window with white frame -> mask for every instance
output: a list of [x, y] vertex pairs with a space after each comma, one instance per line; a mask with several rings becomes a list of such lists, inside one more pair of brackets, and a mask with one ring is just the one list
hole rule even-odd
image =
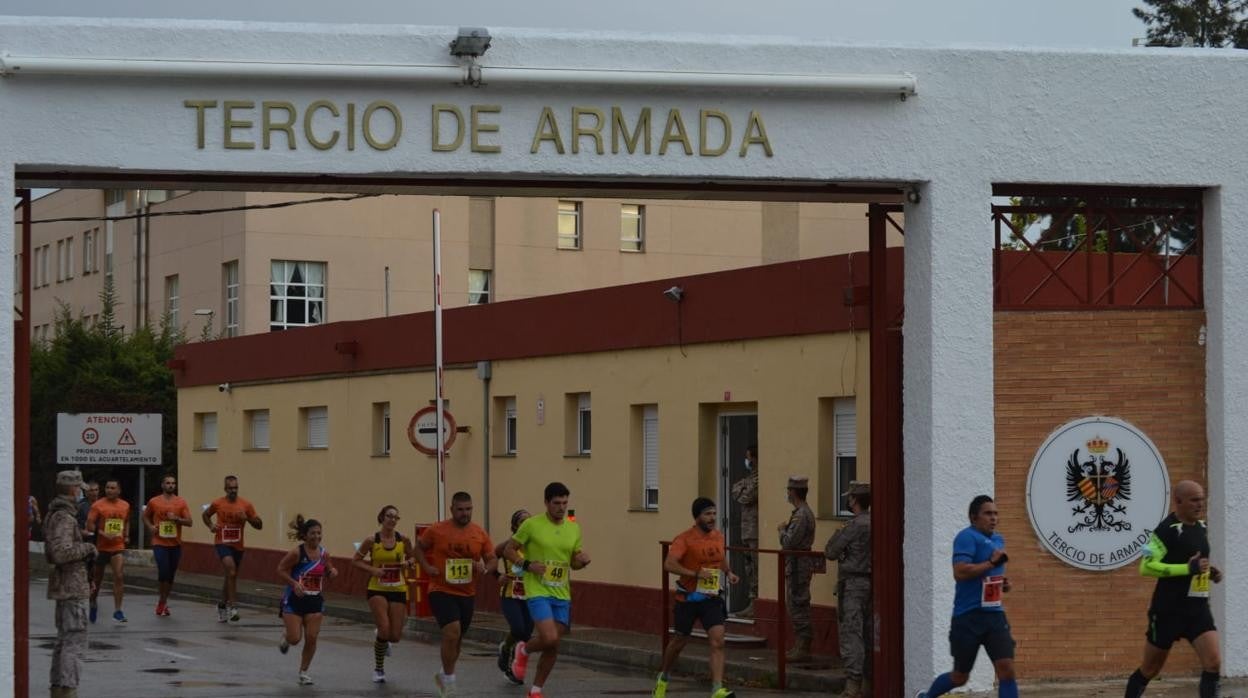
[[239, 277], [239, 263], [237, 259], [223, 264], [223, 277], [224, 299], [223, 306], [225, 310], [224, 325], [224, 332], [226, 337], [236, 337], [239, 333], [239, 313], [240, 309], [239, 294], [240, 290]]
[[196, 429], [198, 436], [196, 447], [199, 450], [216, 450], [218, 447], [218, 422], [217, 413], [198, 413], [195, 415], [196, 421]]
[[74, 245], [75, 241], [73, 237], [70, 237], [65, 240], [66, 255], [65, 262], [65, 279], [68, 280], [74, 277], [75, 264], [74, 257]]
[[620, 232], [620, 251], [639, 252], [644, 252], [645, 210], [644, 205], [628, 204], [622, 204], [621, 209]]
[[56, 243], [57, 258], [56, 263], [57, 268], [56, 273], [56, 282], [60, 283], [65, 280], [65, 259], [64, 240], [58, 240]]
[[[127, 211], [127, 205], [125, 199], [125, 192], [121, 190], [111, 190], [106, 193], [106, 214], [109, 218], [126, 215]], [[113, 220], [108, 220], [105, 224], [105, 250], [104, 273], [110, 277], [114, 271], [113, 255], [114, 251], [115, 225]]]
[[273, 260], [271, 264], [271, 307], [270, 330], [275, 331], [295, 327], [316, 325], [325, 323], [326, 284], [326, 263], [320, 262]]
[[98, 235], [98, 228], [83, 232], [83, 275], [90, 274], [97, 271], [96, 264], [96, 250]]
[[180, 324], [180, 288], [179, 275], [175, 275], [165, 276], [165, 311], [168, 317], [169, 326], [176, 329]]
[[517, 409], [515, 397], [509, 397], [505, 399], [504, 408], [504, 431], [505, 435], [504, 450], [506, 454], [513, 455], [517, 453], [518, 434], [517, 433]]
[[389, 456], [391, 447], [391, 439], [390, 435], [391, 425], [390, 402], [378, 402], [373, 404], [373, 456]]
[[302, 408], [305, 438], [304, 447], [311, 449], [324, 449], [329, 447], [328, 416], [328, 408], [324, 406]]
[[565, 250], [579, 250], [582, 246], [582, 203], [575, 201], [558, 201], [558, 231], [557, 248]]
[[489, 303], [491, 292], [492, 270], [469, 269], [468, 276], [469, 296], [468, 305], [474, 305]]
[[248, 449], [266, 450], [270, 448], [270, 414], [268, 409], [261, 410], [249, 410], [245, 412], [246, 430], [248, 437]]
[[847, 508], [849, 502], [842, 496], [848, 491], [850, 482], [857, 480], [856, 445], [857, 434], [855, 398], [839, 398], [834, 403], [834, 446], [836, 475], [835, 480], [837, 488], [835, 492], [835, 500], [838, 504], [838, 513], [843, 516], [853, 515]]
[[587, 455], [591, 453], [591, 404], [590, 393], [580, 393], [577, 397], [577, 453]]
[[642, 438], [643, 473], [643, 488], [642, 497], [643, 507], [648, 510], [657, 510], [659, 505], [659, 449], [658, 410], [657, 405], [646, 405], [643, 409]]

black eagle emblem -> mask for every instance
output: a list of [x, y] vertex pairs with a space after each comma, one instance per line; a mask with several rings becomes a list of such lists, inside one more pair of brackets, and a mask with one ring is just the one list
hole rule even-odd
[[1083, 530], [1096, 531], [1115, 531], [1132, 530], [1131, 522], [1119, 518], [1127, 512], [1125, 502], [1130, 500], [1131, 488], [1130, 464], [1121, 449], [1116, 449], [1117, 461], [1089, 452], [1087, 460], [1079, 461], [1080, 449], [1076, 449], [1066, 463], [1067, 500], [1076, 503], [1071, 514], [1077, 521], [1067, 529], [1071, 533]]

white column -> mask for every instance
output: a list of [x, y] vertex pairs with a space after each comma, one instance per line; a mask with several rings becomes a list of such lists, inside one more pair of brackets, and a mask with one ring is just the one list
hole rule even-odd
[[[0, 414], [6, 415], [4, 421], [8, 426], [0, 440], [0, 513], [0, 521], [8, 521], [9, 525], [3, 527], [4, 535], [10, 535], [16, 525], [13, 507], [14, 467], [13, 433], [14, 435], [14, 332], [14, 253], [17, 246], [17, 233], [14, 227], [14, 171], [11, 163], [0, 163], [0, 191], [3, 195], [3, 203], [0, 207], [0, 259], [5, 260], [0, 266], [0, 298], [6, 299], [0, 306], [0, 365], [7, 366], [8, 370], [0, 371]], [[0, 628], [9, 628], [0, 634], [0, 678], [0, 687], [11, 688], [14, 671], [13, 651], [16, 629], [14, 623], [13, 555], [0, 555]], [[32, 681], [31, 686], [42, 685]]]
[[1207, 465], [1208, 515], [1212, 548], [1211, 559], [1225, 573], [1225, 581], [1212, 595], [1215, 619], [1222, 639], [1222, 670], [1226, 676], [1248, 676], [1248, 549], [1234, 542], [1232, 532], [1248, 529], [1248, 468], [1248, 431], [1243, 428], [1248, 422], [1248, 378], [1244, 358], [1248, 349], [1248, 284], [1248, 253], [1244, 246], [1244, 222], [1248, 220], [1248, 189], [1241, 183], [1209, 191], [1205, 198], [1204, 278], [1207, 327], [1206, 368], [1208, 461]]
[[[944, 178], [920, 187], [921, 202], [906, 205], [904, 359], [904, 405], [905, 511], [904, 538], [905, 650], [906, 696], [926, 687], [935, 676], [952, 668], [947, 639], [954, 589], [951, 567], [952, 539], [968, 523], [966, 508], [974, 494], [994, 493], [994, 439], [993, 340], [991, 187], [989, 181]], [[978, 667], [972, 685], [986, 686]], [[1025, 512], [1004, 512], [1003, 516], [1025, 516]]]

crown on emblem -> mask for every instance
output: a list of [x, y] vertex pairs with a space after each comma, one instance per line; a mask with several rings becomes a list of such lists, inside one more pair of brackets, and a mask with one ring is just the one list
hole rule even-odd
[[1102, 454], [1107, 452], [1110, 444], [1098, 435], [1086, 443], [1088, 450], [1093, 454]]

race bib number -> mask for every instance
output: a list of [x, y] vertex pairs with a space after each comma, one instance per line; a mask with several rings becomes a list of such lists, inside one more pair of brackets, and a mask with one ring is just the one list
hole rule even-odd
[[1204, 598], [1208, 598], [1210, 594], [1210, 572], [1206, 572], [1192, 576], [1189, 587], [1188, 597]]
[[403, 581], [401, 575], [402, 567], [398, 564], [386, 564], [381, 567], [382, 574], [378, 577], [378, 583], [382, 585], [395, 586], [402, 584]]
[[300, 581], [306, 594], [311, 595], [319, 595], [322, 590], [324, 576], [320, 575], [309, 575], [304, 576]]
[[525, 587], [522, 579], [517, 579], [511, 582], [511, 597], [515, 599], [522, 600], [526, 598]]
[[996, 608], [1002, 606], [1004, 576], [1000, 575], [987, 576], [983, 578], [982, 585], [981, 601], [980, 604], [981, 608]]
[[553, 561], [545, 561], [545, 571], [542, 577], [542, 583], [546, 586], [554, 588], [562, 588], [568, 586], [569, 572], [569, 564], [565, 562]]
[[158, 536], [164, 538], [177, 538], [178, 528], [176, 522], [169, 520], [164, 520], [159, 522], [158, 527]]
[[472, 581], [473, 563], [472, 559], [462, 558], [455, 558], [453, 559], [447, 559], [445, 565], [445, 578], [448, 583], [453, 584], [467, 584]]
[[227, 524], [220, 527], [222, 543], [239, 543], [242, 539], [242, 525]]
[[710, 577], [703, 578], [699, 577], [697, 581], [697, 591], [706, 595], [718, 595], [719, 591], [719, 570], [711, 568], [706, 568], [703, 570], [712, 573]]
[[106, 534], [113, 535], [122, 535], [124, 528], [124, 520], [119, 518], [110, 518], [105, 520], [103, 529]]

